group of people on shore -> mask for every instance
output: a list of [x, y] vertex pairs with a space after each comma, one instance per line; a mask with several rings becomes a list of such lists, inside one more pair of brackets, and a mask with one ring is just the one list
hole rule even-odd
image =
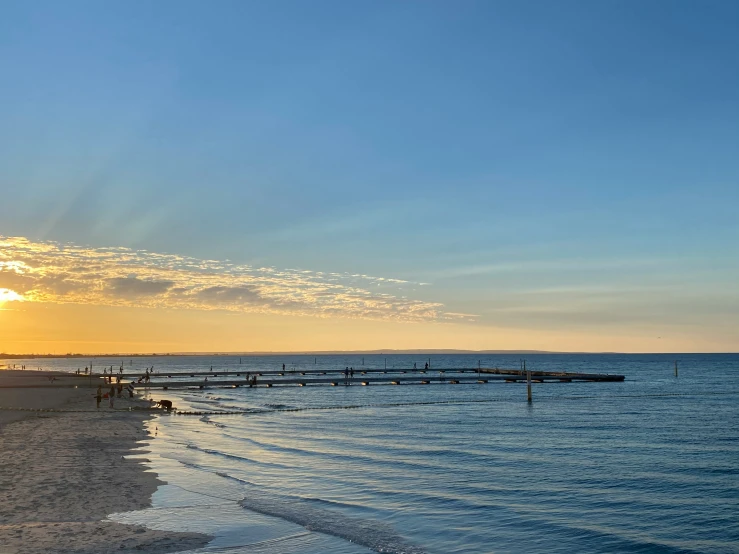
[[[103, 384], [98, 385], [95, 397], [96, 399], [96, 406], [99, 410], [103, 398], [107, 397], [109, 401], [109, 407], [114, 408], [116, 397], [121, 398], [123, 394], [123, 384], [119, 379], [117, 384], [111, 384], [108, 393], [103, 393]], [[129, 398], [133, 398], [134, 385], [132, 381], [127, 388], [129, 394]]]

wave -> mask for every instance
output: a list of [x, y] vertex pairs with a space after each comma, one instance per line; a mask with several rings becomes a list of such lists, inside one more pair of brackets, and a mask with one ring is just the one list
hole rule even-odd
[[[161, 454], [162, 457], [175, 460], [185, 467], [211, 473], [213, 472], [211, 468], [192, 462], [182, 460], [170, 454]], [[223, 472], [217, 472], [216, 470], [215, 475], [224, 478], [238, 482], [239, 484], [251, 487], [261, 487], [259, 484], [235, 477]]]
[[[338, 537], [383, 554], [426, 554], [425, 549], [410, 543], [389, 524], [370, 519], [346, 516], [334, 510], [317, 507], [316, 503], [339, 508], [353, 507], [345, 504], [313, 497], [304, 498], [269, 494], [260, 491], [260, 486], [256, 484], [220, 471], [213, 472], [211, 469], [195, 463], [184, 461], [170, 454], [162, 456], [175, 459], [185, 467], [212, 473], [220, 477], [249, 487], [248, 496], [238, 502], [243, 508], [301, 525], [308, 530]], [[209, 452], [188, 443], [187, 448]]]
[[224, 428], [227, 426], [224, 424], [212, 421], [208, 415], [207, 417], [207, 415], [200, 418], [200, 421], [206, 423], [213, 425], [218, 428]]
[[[288, 469], [293, 469], [288, 466], [281, 464], [270, 462], [265, 462], [242, 456], [227, 453], [217, 450], [199, 447], [191, 443], [187, 443], [186, 448], [213, 455], [257, 465], [261, 466]], [[172, 453], [166, 454], [162, 453], [161, 456], [177, 460], [181, 463], [186, 463], [181, 459]]]
[[240, 484], [249, 486], [254, 487], [259, 487], [260, 485], [246, 480], [235, 477], [224, 472], [214, 472], [218, 476], [230, 480], [238, 482]]
[[418, 546], [410, 543], [395, 531], [391, 525], [373, 520], [343, 515], [331, 510], [320, 508], [298, 497], [278, 496], [268, 496], [255, 492], [239, 502], [241, 506], [252, 511], [279, 518], [298, 524], [311, 531], [318, 532], [338, 537], [381, 553], [392, 554], [425, 554], [425, 550]]
[[[268, 442], [252, 437], [228, 433], [224, 433], [225, 437], [254, 446], [269, 452], [288, 454], [294, 454], [305, 458], [328, 459], [350, 463], [363, 463], [385, 468], [398, 472], [434, 471], [447, 469], [452, 461], [445, 463], [439, 462], [430, 457], [422, 460], [402, 459], [391, 455], [397, 451], [392, 448], [375, 448], [371, 451], [344, 453], [338, 450], [313, 450], [282, 445], [274, 442]], [[379, 452], [386, 452], [389, 456], [382, 456]], [[488, 457], [482, 461], [488, 461]]]

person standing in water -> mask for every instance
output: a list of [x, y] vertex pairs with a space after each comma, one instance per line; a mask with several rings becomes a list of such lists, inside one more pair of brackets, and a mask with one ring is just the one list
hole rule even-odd
[[96, 396], [96, 407], [99, 409], [102, 398], [102, 387], [100, 384], [97, 389]]
[[115, 392], [115, 386], [111, 385], [109, 392], [109, 406], [110, 408], [114, 408]]

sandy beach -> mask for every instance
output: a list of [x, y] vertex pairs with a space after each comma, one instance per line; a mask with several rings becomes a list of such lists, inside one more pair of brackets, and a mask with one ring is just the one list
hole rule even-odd
[[[123, 458], [149, 437], [142, 423], [152, 415], [139, 409], [149, 405], [141, 400], [116, 399], [115, 409], [110, 409], [106, 398], [96, 410], [94, 396], [95, 388], [59, 388], [55, 385], [82, 383], [82, 378], [58, 374], [57, 380], [50, 382], [51, 373], [34, 371], [0, 371], [0, 497], [0, 551], [4, 554], [67, 553], [92, 554], [138, 552], [161, 553], [187, 550], [208, 544], [209, 536], [191, 532], [173, 533], [149, 530], [143, 527], [119, 524], [105, 519], [109, 514], [140, 509], [150, 506], [151, 496], [161, 482], [138, 461]], [[39, 388], [15, 388], [30, 385]]]

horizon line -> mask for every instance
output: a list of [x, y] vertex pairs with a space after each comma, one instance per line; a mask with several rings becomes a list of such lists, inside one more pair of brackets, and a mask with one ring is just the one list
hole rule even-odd
[[550, 354], [554, 355], [565, 354], [617, 355], [650, 354], [654, 355], [726, 354], [739, 354], [735, 352], [629, 352], [609, 351], [553, 351], [530, 349], [489, 349], [481, 350], [459, 349], [373, 349], [369, 350], [341, 350], [299, 351], [200, 351], [154, 352], [68, 353], [64, 354], [46, 353], [0, 353], [0, 359], [69, 358], [102, 357], [163, 357], [186, 356], [200, 357], [211, 356], [265, 356], [284, 355], [288, 356], [307, 355], [321, 356], [330, 355], [408, 355], [471, 354], [494, 355], [521, 354]]

